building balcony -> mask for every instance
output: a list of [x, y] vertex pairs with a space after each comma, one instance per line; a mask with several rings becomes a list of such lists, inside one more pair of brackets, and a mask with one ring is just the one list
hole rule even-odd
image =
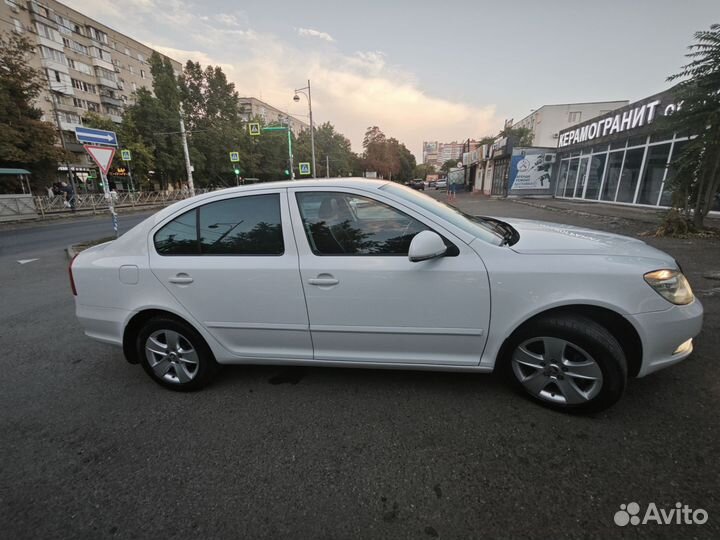
[[108, 116], [111, 121], [117, 124], [121, 124], [123, 120], [122, 118], [123, 117], [119, 115], [109, 114]]
[[50, 79], [50, 87], [51, 91], [59, 93], [65, 95], [70, 96], [74, 96], [74, 90], [70, 82], [64, 82], [62, 81], [58, 82]]
[[114, 97], [101, 95], [100, 98], [100, 102], [106, 105], [110, 105], [116, 107], [122, 108], [124, 106], [124, 102], [120, 99]]
[[92, 65], [96, 67], [100, 67], [105, 69], [111, 72], [115, 72], [115, 65], [113, 65], [111, 61], [107, 61], [97, 57], [92, 57]]
[[69, 69], [67, 65], [48, 58], [41, 58], [41, 63], [42, 67], [56, 71], [64, 74], [69, 75]]
[[98, 85], [113, 89], [118, 89], [118, 85], [117, 82], [103, 77], [98, 76], [96, 79]]
[[68, 122], [64, 120], [60, 119], [60, 126], [63, 131], [70, 131], [74, 133], [76, 127], [82, 127], [82, 124], [80, 122], [76, 123], [72, 122]]

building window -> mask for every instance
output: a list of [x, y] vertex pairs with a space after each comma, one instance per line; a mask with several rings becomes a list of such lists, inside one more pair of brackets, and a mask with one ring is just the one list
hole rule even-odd
[[143, 63], [145, 62], [145, 58], [143, 54], [139, 53], [138, 53], [137, 57], [140, 62]]
[[645, 148], [641, 147], [626, 151], [625, 161], [623, 167], [620, 178], [618, 192], [616, 200], [618, 202], [632, 203], [635, 196], [635, 192], [639, 179]]
[[95, 85], [84, 82], [76, 79], [72, 79], [72, 86], [76, 89], [86, 92], [96, 94], [97, 92]]
[[581, 111], [577, 111], [573, 112], [569, 112], [568, 117], [568, 121], [570, 124], [574, 124], [579, 122], [581, 121], [582, 113]]
[[54, 61], [62, 64], [67, 66], [67, 61], [65, 56], [63, 52], [43, 46], [40, 46], [39, 48], [41, 56], [44, 59]]
[[140, 72], [140, 77], [143, 79], [145, 79], [145, 71], [141, 69]]
[[135, 82], [131, 82], [132, 91], [134, 92], [137, 91], [137, 84]]
[[659, 197], [671, 145], [668, 143], [649, 147], [645, 170], [637, 201], [639, 204], [656, 205]]
[[673, 192], [670, 186], [672, 178], [675, 176], [676, 170], [674, 163], [680, 156], [690, 141], [686, 140], [684, 141], [675, 141], [672, 151], [672, 154], [670, 162], [670, 167], [668, 168], [660, 201], [660, 206], [670, 206], [672, 202], [672, 198]]
[[128, 65], [128, 69], [131, 74], [134, 74], [134, 67], [132, 65]]
[[54, 30], [48, 26], [40, 22], [36, 22], [35, 24], [37, 31], [40, 36], [50, 40], [59, 42], [57, 38]]
[[605, 164], [607, 157], [607, 153], [594, 154], [590, 159], [590, 164], [585, 195], [585, 199], [595, 200], [598, 199], [600, 192], [600, 186], [602, 179]]
[[19, 34], [23, 34], [24, 30], [22, 23], [17, 19], [12, 19], [14, 26], [14, 31]]

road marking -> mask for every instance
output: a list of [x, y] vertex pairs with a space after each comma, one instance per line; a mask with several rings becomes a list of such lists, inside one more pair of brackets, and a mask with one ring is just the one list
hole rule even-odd
[[22, 265], [33, 262], [39, 260], [38, 258], [34, 258], [32, 259], [28, 259], [18, 260], [17, 262]]

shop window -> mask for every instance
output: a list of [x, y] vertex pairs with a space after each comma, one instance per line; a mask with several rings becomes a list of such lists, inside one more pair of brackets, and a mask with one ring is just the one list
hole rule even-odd
[[570, 124], [574, 124], [580, 122], [582, 117], [582, 112], [580, 111], [576, 111], [572, 112], [569, 112], [568, 117], [568, 121]]
[[601, 196], [601, 200], [606, 201], [614, 201], [619, 178], [622, 166], [624, 151], [619, 151], [617, 152], [611, 152], [609, 155], [606, 176], [604, 184], [602, 188]]
[[645, 170], [643, 174], [643, 178], [639, 193], [637, 202], [641, 204], [656, 205], [661, 190], [663, 177], [665, 174], [667, 161], [671, 144], [666, 144], [649, 147]]
[[564, 193], [564, 197], [571, 197], [573, 196], [577, 175], [579, 161], [578, 157], [570, 160], [570, 163], [568, 171], [568, 177]]
[[600, 187], [605, 164], [608, 155], [604, 153], [592, 156], [589, 167], [587, 182], [587, 186], [584, 199], [597, 200], [600, 192]]
[[574, 195], [575, 198], [581, 198], [583, 194], [584, 189], [586, 180], [589, 157], [583, 157], [580, 161], [579, 165], [579, 169]]
[[569, 164], [569, 160], [565, 159], [560, 162], [560, 167], [557, 179], [555, 194], [557, 196], [562, 196], [564, 192], [565, 186], [567, 182], [567, 175]]
[[660, 206], [671, 206], [673, 190], [672, 181], [675, 175], [675, 169], [672, 164], [678, 159], [686, 147], [689, 141], [685, 140], [686, 141], [676, 141], [673, 146], [669, 169], [666, 176], [660, 201]]
[[627, 146], [632, 147], [641, 145], [645, 145], [647, 141], [647, 135], [643, 135], [641, 136], [637, 136], [633, 137], [629, 137]]
[[636, 148], [626, 152], [625, 160], [621, 174], [616, 202], [621, 202], [630, 203], [634, 202], [635, 193], [639, 179], [645, 148]]
[[610, 143], [610, 148], [611, 150], [622, 149], [626, 147], [627, 139], [621, 139], [623, 140], [614, 141]]

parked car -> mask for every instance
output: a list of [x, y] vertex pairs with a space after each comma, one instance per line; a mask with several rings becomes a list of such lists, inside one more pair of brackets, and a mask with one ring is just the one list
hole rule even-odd
[[425, 183], [421, 180], [413, 180], [408, 183], [408, 185], [413, 189], [423, 191], [425, 190]]
[[692, 340], [700, 330], [704, 311], [674, 258], [634, 238], [570, 226], [526, 220], [474, 217], [394, 182], [362, 179], [333, 179], [256, 184], [213, 192], [180, 201], [158, 212], [116, 240], [84, 250], [70, 263], [70, 277], [78, 319], [88, 337], [122, 347], [127, 361], [140, 364], [154, 381], [173, 390], [195, 390], [209, 383], [221, 364], [290, 364], [502, 373], [519, 390], [538, 402], [561, 410], [598, 411], [619, 400], [630, 377], [641, 377], [681, 361], [693, 352]]
[[436, 182], [435, 187], [436, 190], [447, 189], [447, 180], [445, 179], [441, 179]]
[[427, 186], [426, 187], [430, 189], [435, 189], [436, 187], [437, 182], [433, 180], [434, 181], [431, 181], [427, 182]]

